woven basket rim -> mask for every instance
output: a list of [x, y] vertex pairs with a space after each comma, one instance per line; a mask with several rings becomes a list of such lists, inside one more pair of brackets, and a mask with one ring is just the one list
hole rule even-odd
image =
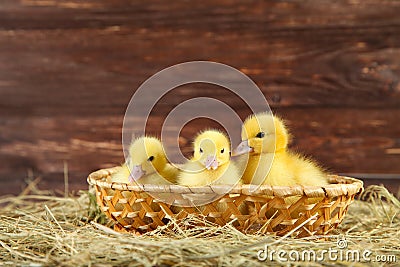
[[120, 167], [113, 167], [111, 168], [101, 169], [91, 173], [87, 178], [87, 182], [91, 185], [96, 185], [102, 188], [107, 188], [115, 190], [140, 192], [159, 193], [197, 194], [225, 194], [227, 191], [230, 194], [242, 194], [251, 196], [255, 195], [272, 196], [284, 197], [291, 196], [324, 197], [332, 197], [356, 194], [363, 191], [363, 181], [354, 178], [336, 175], [328, 175], [328, 179], [331, 184], [323, 186], [303, 186], [299, 185], [291, 186], [279, 186], [261, 185], [261, 186], [245, 184], [246, 185], [237, 185], [233, 187], [230, 185], [212, 185], [197, 187], [190, 187], [178, 185], [166, 185], [144, 184], [133, 185], [122, 183], [108, 182], [103, 179], [114, 173]]

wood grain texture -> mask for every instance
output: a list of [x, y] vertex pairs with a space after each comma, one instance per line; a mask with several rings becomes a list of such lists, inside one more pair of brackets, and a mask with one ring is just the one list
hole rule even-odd
[[[19, 191], [29, 169], [43, 178], [43, 186], [61, 188], [63, 181], [62, 177], [63, 161], [68, 162], [71, 183], [73, 189], [86, 188], [85, 177], [90, 171], [119, 163], [123, 160], [120, 140], [123, 115], [130, 98], [142, 82], [161, 69], [177, 63], [193, 60], [210, 60], [228, 64], [239, 69], [251, 77], [262, 90], [273, 110], [287, 119], [295, 137], [293, 147], [317, 159], [334, 172], [389, 173], [400, 174], [400, 153], [395, 153], [400, 147], [400, 36], [400, 1], [338, 1], [329, 5], [319, 1], [228, 1], [189, 3], [185, 1], [136, 3], [131, 1], [82, 1], [4, 0], [0, 5], [0, 180], [3, 185], [0, 194]], [[203, 84], [183, 86], [164, 97], [156, 107], [148, 126], [149, 131], [157, 133], [165, 114], [182, 101], [199, 96], [215, 97], [235, 108], [243, 119], [249, 112], [241, 100], [222, 89]], [[191, 124], [182, 131], [181, 146], [183, 153], [190, 153], [190, 137], [201, 127]]]

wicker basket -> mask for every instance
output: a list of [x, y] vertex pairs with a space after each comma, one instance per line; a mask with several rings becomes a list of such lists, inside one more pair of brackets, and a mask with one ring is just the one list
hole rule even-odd
[[[340, 224], [356, 194], [363, 190], [363, 182], [353, 178], [337, 176], [329, 176], [330, 185], [321, 187], [285, 186], [262, 186], [246, 185], [236, 186], [221, 198], [218, 192], [226, 192], [226, 187], [222, 185], [216, 185], [201, 187], [185, 187], [174, 185], [132, 185], [108, 182], [112, 173], [116, 171], [116, 167], [97, 171], [90, 174], [87, 180], [89, 184], [94, 186], [98, 203], [104, 213], [115, 222], [114, 229], [118, 231], [147, 232], [165, 224], [173, 217], [178, 220], [183, 219], [190, 214], [202, 214], [210, 221], [220, 225], [224, 225], [230, 222], [240, 231], [248, 233], [260, 232], [281, 235], [288, 234], [299, 237], [315, 235], [325, 235]], [[214, 201], [199, 207], [186, 207], [178, 208], [172, 204], [190, 205], [197, 196], [215, 197]], [[170, 203], [165, 203], [157, 200], [154, 196], [167, 192], [172, 193]]]

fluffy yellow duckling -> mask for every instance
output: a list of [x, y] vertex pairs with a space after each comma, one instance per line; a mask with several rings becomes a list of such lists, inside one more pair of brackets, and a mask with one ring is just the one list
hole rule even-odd
[[326, 173], [312, 161], [302, 156], [288, 150], [287, 146], [290, 140], [290, 136], [282, 120], [270, 113], [265, 112], [252, 115], [246, 119], [243, 125], [241, 135], [242, 141], [233, 153], [235, 156], [242, 155], [239, 159], [241, 166], [245, 171], [242, 178], [244, 183], [253, 184], [261, 184], [285, 186], [295, 185], [314, 186], [318, 186], [328, 184]]
[[129, 183], [152, 184], [168, 184], [175, 183], [178, 173], [178, 169], [169, 164], [166, 157], [164, 149], [159, 139], [152, 137], [141, 137], [132, 142], [129, 148], [129, 157], [126, 163], [122, 165], [116, 173], [112, 175], [111, 182]]
[[188, 186], [202, 186], [212, 184], [229, 184], [233, 185], [238, 183], [241, 180], [236, 166], [230, 159], [230, 143], [228, 138], [224, 134], [217, 130], [208, 130], [199, 134], [194, 141], [194, 154], [192, 159], [185, 164], [178, 178], [178, 184]]

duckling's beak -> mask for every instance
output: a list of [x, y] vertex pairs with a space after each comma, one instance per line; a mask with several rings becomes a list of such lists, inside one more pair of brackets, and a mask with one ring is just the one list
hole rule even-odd
[[253, 148], [249, 146], [248, 140], [243, 140], [233, 151], [232, 156], [238, 156], [244, 154], [253, 152], [254, 150]]
[[218, 168], [219, 164], [215, 156], [213, 155], [209, 155], [206, 159], [204, 163], [205, 166], [207, 170], [210, 170], [212, 168], [214, 170], [216, 170]]
[[134, 165], [131, 171], [129, 178], [129, 182], [132, 183], [137, 181], [146, 174], [146, 171], [143, 170], [141, 165]]

